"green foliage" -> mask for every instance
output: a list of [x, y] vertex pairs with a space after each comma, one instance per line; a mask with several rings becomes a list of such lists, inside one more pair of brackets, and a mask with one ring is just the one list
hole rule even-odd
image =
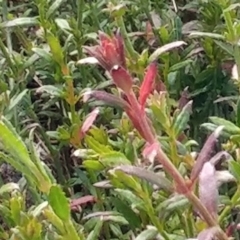
[[[240, 197], [240, 102], [239, 98], [240, 54], [239, 43], [240, 37], [240, 5], [236, 0], [179, 1], [136, 0], [134, 4], [130, 1], [81, 0], [73, 1], [54, 0], [14, 1], [0, 0], [0, 171], [1, 175], [0, 188], [0, 239], [42, 240], [56, 240], [133, 239], [137, 240], [160, 239], [205, 239], [211, 235], [223, 240], [230, 238], [238, 239], [237, 226], [239, 215], [233, 217], [231, 210], [239, 207]], [[4, 170], [5, 166], [12, 169], [14, 177], [19, 172], [21, 177], [13, 181]], [[211, 134], [206, 140], [206, 133]]]

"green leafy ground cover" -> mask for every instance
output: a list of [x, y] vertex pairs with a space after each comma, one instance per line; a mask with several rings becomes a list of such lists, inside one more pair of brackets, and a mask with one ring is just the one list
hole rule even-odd
[[123, 239], [145, 240], [158, 239], [175, 240], [240, 239], [238, 232], [240, 193], [240, 103], [239, 99], [240, 49], [240, 4], [233, 0], [160, 1], [156, 0], [116, 1], [53, 0], [15, 1], [0, 0], [0, 142], [1, 177], [0, 186], [0, 240], [105, 240]]

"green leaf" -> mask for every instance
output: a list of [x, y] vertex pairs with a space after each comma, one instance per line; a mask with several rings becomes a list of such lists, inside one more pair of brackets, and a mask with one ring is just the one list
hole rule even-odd
[[208, 37], [214, 39], [220, 40], [224, 40], [225, 38], [224, 36], [219, 34], [207, 32], [202, 32], [194, 31], [190, 33], [189, 37], [193, 37], [191, 38], [198, 37]]
[[[201, 125], [201, 128], [205, 128], [207, 130], [211, 132], [214, 132], [217, 128], [218, 126], [214, 124], [210, 123], [205, 123]], [[220, 134], [220, 136], [225, 136], [223, 137], [229, 138], [231, 135], [227, 132], [223, 130], [225, 129], [223, 129]]]
[[177, 41], [170, 43], [158, 48], [159, 49], [157, 49], [151, 54], [149, 58], [149, 62], [150, 62], [154, 61], [158, 59], [160, 55], [173, 49], [179, 47], [183, 45], [185, 45], [187, 44], [183, 41]]
[[224, 12], [228, 12], [236, 9], [236, 8], [240, 8], [240, 3], [234, 3], [236, 4], [232, 4], [225, 9], [224, 8]]
[[229, 121], [222, 118], [216, 117], [209, 117], [210, 121], [214, 123], [215, 125], [220, 126], [224, 126], [224, 130], [229, 133], [232, 134], [239, 134], [240, 132], [240, 127], [239, 129], [236, 125]]
[[[24, 62], [22, 69], [26, 69], [30, 67], [39, 59], [39, 55], [36, 53], [35, 53], [32, 55], [26, 60]], [[34, 52], [33, 49], [32, 51]]]
[[60, 186], [56, 185], [55, 185], [51, 187], [48, 197], [49, 204], [50, 204], [54, 212], [60, 219], [64, 221], [68, 221], [70, 218], [70, 209], [68, 201], [65, 195]]
[[21, 26], [34, 26], [39, 25], [38, 19], [37, 18], [29, 17], [19, 17], [21, 18], [17, 18], [13, 20], [10, 20], [1, 24], [3, 28], [4, 27], [7, 28]]
[[39, 56], [43, 58], [48, 62], [51, 62], [52, 60], [51, 54], [44, 49], [38, 48], [32, 48], [33, 53], [34, 52]]
[[49, 8], [46, 14], [47, 19], [48, 19], [56, 12], [63, 2], [65, 0], [54, 0], [53, 3]]
[[169, 211], [171, 212], [176, 210], [177, 209], [182, 209], [186, 208], [189, 204], [189, 202], [187, 198], [183, 195], [177, 194], [172, 197], [162, 202], [157, 206], [156, 211], [160, 212], [165, 211]]
[[101, 163], [96, 160], [86, 160], [83, 162], [83, 166], [88, 169], [96, 171], [100, 171], [104, 169], [104, 167]]
[[133, 230], [137, 228], [140, 228], [141, 224], [141, 220], [139, 216], [132, 210], [130, 206], [118, 198], [112, 198], [111, 201], [116, 208], [118, 212], [122, 214], [126, 219], [129, 223], [129, 224]]
[[8, 111], [11, 111], [14, 107], [20, 103], [23, 98], [24, 98], [28, 91], [28, 89], [23, 90], [21, 93], [20, 93], [11, 98], [10, 103], [8, 107]]
[[48, 192], [50, 188], [51, 184], [51, 179], [54, 179], [51, 173], [47, 172], [44, 166], [45, 166], [45, 162], [44, 164], [40, 159], [36, 149], [33, 143], [34, 143], [34, 136], [35, 132], [33, 131], [36, 129], [32, 129], [30, 132], [29, 137], [30, 142], [29, 143], [29, 150], [31, 158], [31, 159], [34, 163], [40, 173], [41, 173], [42, 179], [39, 179], [42, 186], [41, 190], [42, 189], [46, 189], [46, 192]]
[[193, 61], [194, 60], [188, 59], [184, 61], [183, 61], [173, 65], [173, 66], [170, 67], [169, 72], [173, 72], [185, 67], [190, 65]]
[[66, 234], [65, 225], [64, 227], [64, 222], [54, 213], [53, 209], [49, 208], [49, 206], [46, 208], [44, 208], [42, 213], [45, 219], [51, 224], [62, 234]]
[[15, 183], [11, 183], [13, 182], [5, 184], [2, 186], [1, 185], [0, 191], [0, 195], [4, 194], [5, 193], [9, 193], [16, 190], [19, 191], [20, 191], [19, 185]]
[[233, 160], [229, 161], [229, 170], [231, 174], [232, 172], [232, 174], [236, 179], [239, 183], [240, 181], [240, 163], [237, 162]]
[[108, 146], [101, 144], [92, 137], [90, 136], [85, 136], [85, 142], [87, 143], [88, 147], [95, 151], [97, 153], [102, 154], [111, 153], [112, 151], [109, 146]]
[[174, 120], [173, 123], [173, 128], [172, 126], [176, 138], [186, 129], [188, 122], [190, 118], [191, 111], [192, 105], [192, 101], [189, 101], [183, 108], [181, 111]]
[[153, 226], [148, 226], [148, 229], [145, 230], [140, 233], [135, 239], [136, 240], [151, 240], [156, 238], [158, 234], [158, 230]]
[[10, 154], [14, 159], [15, 160], [21, 161], [21, 163], [25, 165], [28, 168], [35, 174], [37, 174], [36, 168], [29, 156], [28, 151], [26, 147], [21, 138], [17, 134], [13, 128], [10, 130], [3, 122], [3, 120], [1, 120], [0, 123], [0, 133], [1, 131], [0, 138], [0, 142], [4, 148], [4, 150]]
[[229, 55], [234, 56], [234, 50], [233, 45], [229, 44], [225, 42], [215, 40], [214, 42], [221, 48], [229, 54]]
[[62, 67], [64, 64], [64, 56], [63, 51], [58, 38], [52, 34], [53, 33], [48, 32], [47, 37], [47, 41], [50, 47], [53, 59]]
[[87, 238], [87, 240], [98, 240], [101, 233], [101, 230], [103, 226], [103, 221], [100, 219], [99, 219], [96, 224], [94, 228], [90, 233]]
[[121, 225], [129, 225], [129, 222], [122, 216], [114, 215], [110, 215], [108, 216], [104, 216], [104, 221], [111, 221], [117, 223]]
[[125, 200], [130, 204], [132, 208], [136, 208], [136, 207], [140, 209], [142, 210], [140, 211], [142, 211], [146, 210], [144, 208], [144, 204], [143, 200], [135, 195], [132, 191], [124, 189], [117, 189], [119, 188], [115, 189], [115, 191], [119, 196]]
[[113, 151], [115, 152], [105, 153], [107, 154], [102, 154], [99, 160], [105, 167], [112, 167], [122, 165], [131, 165], [131, 163], [125, 156], [125, 155], [120, 152], [117, 152]]
[[71, 31], [71, 29], [67, 20], [65, 19], [57, 18], [56, 17], [55, 22], [59, 28], [63, 30], [64, 31]]
[[133, 190], [138, 193], [140, 193], [142, 192], [142, 188], [139, 182], [135, 180], [132, 176], [129, 176], [126, 174], [120, 169], [115, 168], [114, 170], [110, 170], [109, 173], [120, 182], [122, 183]]
[[172, 192], [172, 185], [170, 181], [166, 178], [153, 172], [139, 167], [131, 166], [120, 166], [114, 169], [116, 171], [121, 171], [127, 174], [134, 176], [136, 176], [149, 182], [156, 185], [162, 189]]
[[25, 165], [22, 163], [17, 161], [8, 155], [4, 154], [5, 153], [0, 152], [0, 160], [1, 160], [8, 163], [12, 166], [19, 172], [20, 172], [29, 180], [35, 185], [37, 186], [38, 180], [36, 175], [32, 174], [31, 168], [29, 168]]
[[45, 92], [53, 96], [58, 97], [62, 97], [63, 95], [63, 90], [59, 87], [58, 87], [51, 85], [44, 85], [42, 86], [37, 89], [37, 93], [40, 93]]
[[21, 207], [22, 203], [21, 198], [13, 197], [15, 198], [11, 198], [9, 203], [10, 203], [11, 214], [14, 221], [16, 225], [22, 224], [21, 223], [21, 217], [22, 205]]
[[240, 97], [237, 102], [236, 115], [236, 124], [239, 128], [240, 126]]

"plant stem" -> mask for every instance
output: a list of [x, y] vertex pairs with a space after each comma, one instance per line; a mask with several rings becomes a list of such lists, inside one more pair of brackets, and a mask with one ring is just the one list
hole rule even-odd
[[[199, 212], [208, 225], [212, 227], [215, 226], [217, 227], [218, 225], [211, 215], [200, 201], [198, 197], [191, 191], [189, 189], [183, 177], [167, 156], [159, 145], [159, 148], [157, 149], [156, 158], [166, 171], [169, 175], [170, 174], [174, 181], [176, 186], [176, 190], [180, 193], [185, 195], [193, 205]], [[129, 101], [136, 116], [141, 116], [139, 123], [141, 129], [144, 133], [145, 140], [151, 145], [157, 143], [157, 138], [156, 133], [153, 133], [146, 116], [145, 112], [142, 111], [141, 108], [133, 91], [131, 91], [126, 95]], [[219, 236], [218, 236], [220, 240], [226, 240], [228, 239], [225, 233], [219, 228]]]

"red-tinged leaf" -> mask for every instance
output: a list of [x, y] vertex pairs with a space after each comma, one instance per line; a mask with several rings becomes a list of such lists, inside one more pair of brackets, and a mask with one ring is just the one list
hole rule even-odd
[[181, 96], [178, 102], [178, 107], [180, 110], [184, 108], [183, 107], [189, 102], [189, 93], [188, 88], [189, 87], [185, 88], [181, 94]]
[[133, 81], [132, 77], [130, 75], [125, 69], [118, 65], [115, 65], [110, 72], [111, 76], [112, 76], [113, 80], [117, 87], [121, 89], [124, 93], [129, 93], [131, 90], [132, 89]]
[[159, 80], [156, 78], [154, 90], [156, 90], [158, 92], [166, 92], [167, 89], [164, 83], [160, 80]]
[[70, 206], [73, 211], [74, 208], [75, 210], [77, 206], [80, 206], [87, 203], [92, 203], [96, 202], [96, 198], [95, 197], [91, 195], [86, 195], [88, 196], [84, 196], [76, 199], [72, 199], [70, 205]]
[[231, 155], [225, 151], [220, 151], [222, 152], [219, 152], [210, 159], [209, 162], [213, 164], [215, 167], [219, 162], [224, 161], [228, 161], [232, 159]]
[[234, 236], [233, 235], [236, 228], [236, 224], [234, 223], [230, 223], [226, 230], [226, 232], [225, 232], [228, 237]]
[[91, 47], [87, 46], [83, 46], [83, 50], [90, 56], [97, 59], [97, 60], [102, 67], [107, 70], [111, 69], [111, 65], [110, 67], [108, 63], [104, 58], [104, 55], [103, 55], [101, 47], [97, 45], [98, 46], [93, 46]]
[[146, 139], [144, 132], [141, 127], [139, 123], [139, 118], [135, 116], [135, 113], [131, 110], [133, 109], [130, 109], [126, 111], [126, 112], [128, 116], [131, 121], [132, 124], [143, 138], [144, 139]]
[[220, 126], [209, 136], [203, 147], [198, 156], [195, 164], [192, 170], [191, 175], [191, 180], [193, 184], [198, 177], [198, 176], [201, 171], [204, 164], [205, 163], [210, 160], [210, 156], [216, 143], [221, 131], [222, 131], [223, 127], [221, 126]]
[[218, 194], [217, 181], [215, 168], [210, 162], [206, 162], [203, 167], [199, 175], [199, 197], [201, 201], [201, 202], [206, 208], [211, 215], [215, 218], [217, 217], [218, 196]]
[[115, 44], [111, 42], [112, 43], [105, 44], [104, 48], [103, 52], [104, 50], [104, 54], [106, 61], [108, 61], [112, 66], [119, 65], [117, 64], [121, 65], [121, 64], [119, 60], [119, 55], [117, 51], [117, 46], [113, 45]]
[[148, 159], [151, 162], [149, 163], [153, 163], [155, 158], [156, 157], [159, 146], [158, 143], [151, 144], [151, 145], [147, 143], [145, 146], [142, 154], [144, 158]]
[[119, 97], [112, 94], [110, 94], [106, 92], [102, 91], [97, 91], [98, 90], [94, 91], [90, 91], [86, 92], [85, 93], [83, 97], [83, 101], [86, 102], [90, 99], [92, 98], [99, 101], [102, 101], [111, 106], [117, 107], [115, 106], [122, 107], [120, 108], [127, 110], [125, 109], [130, 109], [130, 105], [123, 99]]
[[99, 113], [99, 109], [95, 108], [97, 109], [95, 109], [88, 115], [83, 124], [81, 128], [81, 129], [80, 133], [81, 137], [85, 137], [84, 136], [89, 129], [90, 129], [97, 117]]
[[103, 48], [105, 45], [106, 44], [111, 43], [111, 37], [104, 33], [105, 32], [99, 31], [98, 30], [98, 35], [100, 42], [100, 44]]
[[123, 68], [126, 68], [126, 61], [124, 47], [124, 43], [123, 38], [121, 34], [120, 29], [118, 29], [116, 34], [115, 37], [117, 43], [118, 51], [117, 51], [119, 55], [120, 61]]
[[153, 90], [156, 76], [157, 76], [157, 64], [156, 62], [152, 62], [148, 67], [142, 84], [140, 88], [139, 94], [139, 98], [138, 100], [141, 106], [144, 107], [147, 99], [150, 94]]
[[219, 228], [217, 227], [214, 227], [204, 230], [198, 234], [197, 240], [210, 240], [214, 239], [217, 234], [218, 234], [219, 230]]

